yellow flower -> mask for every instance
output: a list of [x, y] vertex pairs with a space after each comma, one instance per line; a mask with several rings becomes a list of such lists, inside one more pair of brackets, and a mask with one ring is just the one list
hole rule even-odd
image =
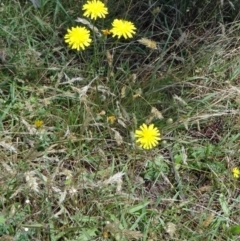
[[137, 139], [136, 142], [139, 143], [140, 146], [145, 149], [150, 149], [154, 147], [158, 144], [159, 140], [161, 140], [160, 135], [160, 133], [158, 129], [152, 124], [151, 123], [148, 127], [146, 124], [142, 124], [139, 129], [135, 131], [135, 138]]
[[240, 169], [237, 167], [236, 167], [232, 169], [233, 177], [238, 178], [240, 177]]
[[109, 121], [111, 125], [112, 124], [116, 121], [116, 117], [114, 116], [108, 116], [107, 119], [108, 123]]
[[105, 35], [106, 36], [111, 34], [111, 33], [108, 29], [105, 29], [101, 30], [104, 36]]
[[92, 19], [96, 20], [97, 17], [101, 18], [105, 18], [105, 15], [108, 14], [108, 10], [102, 2], [97, 0], [91, 0], [93, 1], [88, 1], [87, 3], [83, 5], [83, 10], [85, 10], [84, 14], [83, 15]]
[[67, 32], [68, 32], [64, 37], [66, 43], [68, 43], [70, 48], [73, 49], [77, 49], [78, 51], [81, 49], [85, 50], [85, 47], [89, 46], [91, 42], [90, 34], [89, 30], [88, 30], [84, 27], [72, 27], [72, 29], [68, 29]]
[[35, 120], [34, 124], [36, 128], [41, 128], [43, 124], [43, 121], [41, 120]]
[[135, 33], [136, 28], [133, 23], [128, 21], [124, 20], [115, 19], [112, 24], [112, 28], [113, 27], [110, 31], [113, 35], [113, 37], [116, 36], [119, 38], [122, 36], [126, 39], [128, 38], [132, 38]]

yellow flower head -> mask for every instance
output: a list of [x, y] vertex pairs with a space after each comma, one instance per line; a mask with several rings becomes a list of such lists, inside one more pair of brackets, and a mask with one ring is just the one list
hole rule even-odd
[[140, 146], [145, 149], [151, 149], [156, 146], [161, 139], [160, 137], [160, 133], [158, 129], [152, 124], [151, 123], [148, 127], [146, 124], [142, 124], [139, 129], [135, 131], [135, 134], [136, 142], [139, 143]]
[[236, 167], [232, 169], [233, 177], [238, 178], [240, 177], [240, 169], [237, 167]]
[[105, 29], [101, 30], [104, 36], [105, 35], [106, 36], [111, 34], [111, 33], [108, 29]]
[[134, 36], [132, 35], [136, 33], [136, 28], [132, 22], [124, 20], [115, 19], [112, 24], [112, 29], [110, 31], [113, 35], [113, 37], [116, 36], [119, 38], [123, 36], [125, 39], [130, 38], [131, 38]]
[[43, 124], [43, 121], [41, 120], [35, 120], [34, 124], [36, 128], [41, 128]]
[[116, 122], [116, 117], [114, 116], [109, 116], [108, 115], [107, 120], [110, 124], [114, 124], [115, 120]]
[[92, 40], [91, 41], [90, 35], [90, 31], [88, 30], [84, 27], [72, 27], [72, 28], [67, 30], [68, 33], [64, 36], [65, 41], [69, 46], [71, 49], [75, 49], [79, 51], [81, 49], [85, 50], [85, 47], [89, 46]]
[[97, 17], [101, 18], [105, 18], [105, 15], [108, 14], [108, 10], [102, 2], [97, 0], [91, 0], [93, 1], [88, 1], [87, 3], [83, 5], [83, 10], [85, 10], [84, 14], [83, 15], [92, 19], [96, 20]]

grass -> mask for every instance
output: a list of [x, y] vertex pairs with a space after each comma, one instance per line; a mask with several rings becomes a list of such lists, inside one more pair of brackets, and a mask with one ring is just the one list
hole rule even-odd
[[[97, 25], [100, 29], [109, 24], [115, 16], [122, 17], [117, 9], [125, 9], [126, 17], [136, 23], [138, 30], [134, 40], [121, 40], [117, 42], [110, 37], [102, 43], [98, 38], [87, 51], [78, 52], [68, 49], [63, 40], [67, 28], [76, 24], [75, 19], [81, 16], [81, 4], [74, 1], [62, 2], [44, 1], [40, 9], [35, 9], [31, 2], [8, 1], [1, 6], [0, 35], [0, 114], [0, 167], [0, 234], [1, 240], [87, 241], [98, 240], [141, 240], [145, 241], [160, 240], [239, 240], [239, 180], [232, 175], [232, 168], [239, 166], [239, 44], [239, 21], [233, 17], [234, 12], [226, 2], [223, 8], [212, 9], [211, 5], [197, 6], [201, 14], [195, 19], [187, 10], [195, 11], [189, 1], [183, 1], [179, 6], [167, 0], [161, 5], [120, 0], [107, 19]], [[162, 132], [162, 140], [157, 148], [147, 151], [139, 149], [134, 142], [134, 131], [144, 122], [154, 123]], [[158, 49], [153, 51], [135, 40], [147, 37], [157, 42]], [[202, 18], [209, 8], [213, 11], [204, 22]], [[116, 116], [116, 122], [108, 122], [108, 116]], [[34, 124], [37, 119], [43, 121], [43, 125], [38, 127]], [[217, 24], [221, 15], [225, 24]], [[158, 7], [165, 10], [157, 15]], [[137, 11], [142, 14], [136, 16]]]

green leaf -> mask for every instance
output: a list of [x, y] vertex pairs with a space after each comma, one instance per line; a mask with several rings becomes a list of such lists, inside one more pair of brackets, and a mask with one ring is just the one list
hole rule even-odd
[[90, 241], [98, 235], [96, 234], [98, 230], [96, 229], [98, 228], [88, 228], [90, 229], [86, 229], [82, 230], [81, 235], [78, 240], [79, 241]]
[[0, 224], [5, 224], [6, 219], [5, 219], [3, 215], [0, 215]]
[[229, 217], [230, 213], [230, 211], [228, 203], [226, 197], [221, 193], [219, 196], [219, 202], [221, 206], [222, 210], [223, 211], [225, 216]]
[[234, 225], [236, 226], [232, 226], [229, 231], [230, 231], [231, 234], [235, 235], [239, 235], [240, 233], [240, 225]]
[[128, 210], [129, 211], [127, 212], [132, 214], [138, 212], [140, 210], [141, 210], [146, 207], [149, 203], [150, 202], [147, 202], [142, 204], [136, 205], [132, 207]]

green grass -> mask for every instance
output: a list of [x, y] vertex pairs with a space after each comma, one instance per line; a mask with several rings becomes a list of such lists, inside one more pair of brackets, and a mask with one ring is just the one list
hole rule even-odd
[[[239, 85], [239, 22], [233, 9], [226, 2], [223, 8], [211, 8], [211, 4], [192, 6], [190, 1], [182, 1], [176, 5], [171, 1], [165, 1], [159, 6], [151, 2], [119, 1], [116, 5], [109, 1], [109, 16], [103, 21], [95, 22], [98, 29], [109, 25], [113, 18], [123, 16], [136, 23], [138, 30], [134, 39], [116, 41], [110, 37], [106, 40], [96, 39], [93, 45], [84, 51], [77, 52], [69, 49], [63, 39], [68, 27], [77, 25], [75, 19], [82, 16], [81, 2], [72, 1], [47, 1], [37, 10], [30, 2], [7, 1], [1, 6], [0, 33], [0, 171], [0, 240], [42, 240], [47, 241], [140, 240], [144, 241], [171, 240], [239, 240], [239, 180], [233, 177], [231, 168], [239, 166], [239, 108], [240, 104]], [[148, 151], [139, 149], [134, 142], [134, 130], [148, 120], [161, 130], [162, 140], [157, 147]], [[158, 49], [153, 51], [136, 41], [144, 36], [157, 41]], [[42, 128], [35, 128], [35, 120], [43, 120]], [[116, 121], [112, 124], [107, 120], [109, 116], [116, 116]], [[210, 8], [212, 13], [205, 19], [201, 19]], [[197, 19], [191, 15], [195, 10], [200, 12]], [[161, 12], [155, 15], [152, 11], [158, 6]], [[224, 20], [224, 25], [219, 25], [219, 19]]]

